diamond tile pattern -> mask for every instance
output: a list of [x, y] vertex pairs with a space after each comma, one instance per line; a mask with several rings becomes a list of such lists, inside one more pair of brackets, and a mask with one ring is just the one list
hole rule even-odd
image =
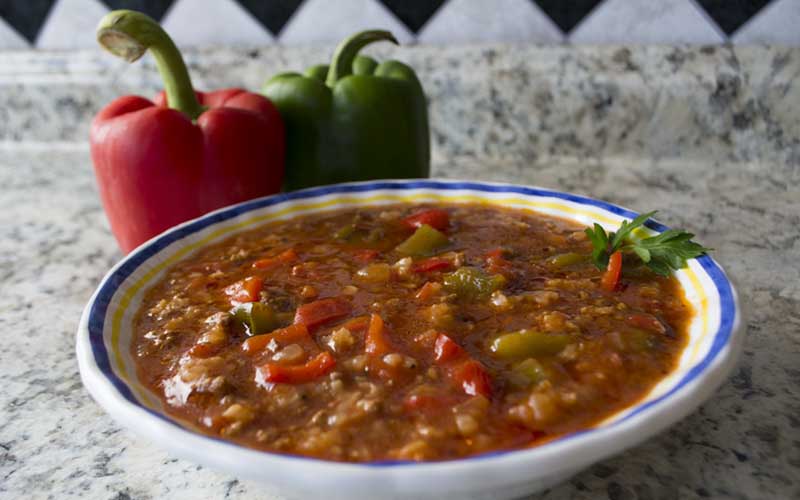
[[31, 43], [35, 41], [36, 37], [48, 14], [55, 0], [29, 0], [15, 1], [5, 0], [0, 2], [0, 17], [4, 19], [15, 31]]
[[273, 38], [254, 17], [249, 14], [242, 6], [234, 2], [224, 2], [217, 0], [177, 0], [167, 12], [161, 22], [162, 26], [170, 35], [179, 47], [206, 45], [218, 45], [222, 44], [234, 46], [268, 44], [272, 42]]
[[156, 20], [161, 20], [167, 9], [169, 9], [175, 0], [102, 0], [111, 10], [120, 9], [128, 9], [140, 11], [145, 13]]
[[798, 28], [800, 24], [800, 0], [775, 0], [736, 31], [732, 38], [734, 43], [749, 44], [769, 44], [793, 46], [798, 46]]
[[564, 33], [568, 33], [573, 30], [578, 23], [597, 6], [603, 2], [600, 0], [572, 0], [568, 1], [560, 0], [535, 0], [539, 6], [559, 27]]
[[76, 49], [91, 49], [97, 46], [95, 31], [98, 21], [109, 9], [99, 0], [56, 0], [36, 38], [36, 46], [43, 49], [71, 50]]
[[[416, 33], [431, 17], [441, 6], [445, 0], [380, 0], [392, 12], [411, 30]], [[475, 4], [481, 2], [471, 2]]]
[[768, 0], [697, 0], [698, 2], [713, 19], [722, 29], [726, 34], [730, 35], [756, 14], [771, 1]]
[[0, 0], [0, 50], [33, 47], [52, 49], [91, 48], [91, 28], [102, 11], [121, 8], [141, 10], [165, 24], [181, 46], [291, 44], [332, 44], [346, 34], [367, 28], [391, 29], [402, 43], [470, 43], [477, 42], [534, 43], [619, 43], [623, 44], [738, 43], [769, 43], [800, 47], [800, 32], [796, 21], [800, 12], [800, 0]]
[[336, 0], [335, 4], [329, 0], [305, 0], [302, 6], [289, 20], [279, 36], [282, 43], [302, 45], [311, 44], [329, 44], [336, 43], [354, 32], [368, 28], [390, 30], [400, 42], [406, 44], [414, 41], [413, 34], [387, 7], [377, 0]]
[[273, 34], [276, 35], [283, 29], [289, 19], [303, 2], [303, 0], [285, 0], [275, 1], [253, 0], [235, 0], [242, 6]]
[[644, 44], [718, 44], [725, 41], [724, 33], [707, 20], [707, 14], [692, 0], [660, 0], [656, 2], [648, 0], [606, 0], [602, 6], [591, 13], [570, 33], [570, 40], [574, 43], [598, 44], [613, 43], [624, 43], [632, 39]]
[[557, 43], [563, 41], [563, 34], [556, 24], [530, 0], [492, 0], [492, 2], [476, 2], [472, 0], [449, 0], [425, 25], [417, 34], [418, 42], [428, 44], [469, 43], [500, 41], [508, 42]]
[[28, 45], [26, 40], [0, 17], [0, 49], [15, 50], [21, 50], [27, 48]]

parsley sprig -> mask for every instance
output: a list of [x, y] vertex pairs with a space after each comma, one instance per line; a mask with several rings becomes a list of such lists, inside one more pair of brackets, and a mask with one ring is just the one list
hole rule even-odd
[[673, 271], [686, 267], [686, 261], [704, 254], [712, 250], [690, 240], [694, 234], [679, 230], [671, 229], [652, 237], [641, 239], [635, 238], [633, 231], [637, 228], [643, 226], [648, 219], [655, 215], [657, 211], [652, 211], [638, 216], [630, 222], [624, 221], [616, 232], [607, 233], [599, 224], [595, 223], [593, 228], [586, 228], [586, 233], [593, 245], [592, 259], [596, 267], [601, 270], [606, 269], [611, 255], [618, 251], [624, 254], [636, 255], [650, 269], [658, 275], [667, 276]]

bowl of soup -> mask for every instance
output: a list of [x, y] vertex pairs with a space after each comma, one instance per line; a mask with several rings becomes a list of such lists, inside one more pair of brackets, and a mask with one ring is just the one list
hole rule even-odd
[[[664, 277], [641, 265], [626, 265], [618, 287], [604, 288], [585, 229], [596, 223], [612, 231], [637, 213], [587, 197], [528, 186], [436, 180], [412, 180], [341, 184], [273, 196], [225, 208], [172, 229], [139, 247], [110, 271], [87, 306], [78, 332], [77, 347], [82, 378], [92, 397], [123, 425], [181, 457], [270, 485], [290, 495], [340, 498], [512, 498], [548, 487], [596, 461], [634, 445], [688, 414], [710, 395], [730, 371], [739, 351], [741, 314], [734, 289], [721, 267], [709, 255], [689, 260], [687, 267]], [[668, 229], [651, 219], [641, 231], [652, 236]]]

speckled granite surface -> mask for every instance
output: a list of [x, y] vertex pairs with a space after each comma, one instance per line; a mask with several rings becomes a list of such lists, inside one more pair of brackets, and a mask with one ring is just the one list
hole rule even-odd
[[[734, 277], [750, 313], [742, 361], [732, 377], [699, 411], [648, 442], [594, 466], [536, 499], [800, 499], [800, 179], [800, 52], [782, 49], [532, 48], [475, 47], [434, 51], [424, 48], [409, 49], [402, 55], [419, 67], [431, 97], [436, 176], [530, 183], [595, 196], [639, 210], [658, 208], [665, 223], [693, 230]], [[82, 389], [74, 355], [74, 334], [82, 307], [107, 269], [120, 257], [97, 199], [84, 140], [88, 119], [97, 107], [119, 92], [155, 85], [148, 67], [123, 68], [91, 53], [73, 55], [20, 53], [0, 56], [0, 341], [0, 498], [194, 499], [199, 498], [276, 499], [275, 495], [259, 486], [176, 459], [113, 423]], [[204, 84], [259, 84], [262, 75], [280, 67], [300, 67], [321, 57], [314, 49], [272, 50], [249, 53], [209, 52], [191, 56], [211, 61], [211, 69], [198, 78]]]

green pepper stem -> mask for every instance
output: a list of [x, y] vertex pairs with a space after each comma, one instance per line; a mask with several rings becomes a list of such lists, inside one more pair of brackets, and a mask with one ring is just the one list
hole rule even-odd
[[346, 39], [341, 42], [334, 53], [327, 77], [326, 81], [326, 85], [331, 88], [342, 78], [352, 74], [353, 70], [353, 62], [358, 53], [364, 46], [377, 41], [389, 41], [395, 44], [399, 43], [390, 32], [381, 30], [370, 30], [357, 33]]
[[197, 119], [204, 110], [196, 97], [187, 68], [179, 51], [172, 40], [156, 21], [142, 13], [129, 10], [115, 10], [106, 15], [99, 23], [96, 33], [99, 44], [112, 54], [129, 62], [134, 62], [144, 55], [147, 50], [151, 51], [164, 84], [168, 106], [187, 115], [193, 120]]

